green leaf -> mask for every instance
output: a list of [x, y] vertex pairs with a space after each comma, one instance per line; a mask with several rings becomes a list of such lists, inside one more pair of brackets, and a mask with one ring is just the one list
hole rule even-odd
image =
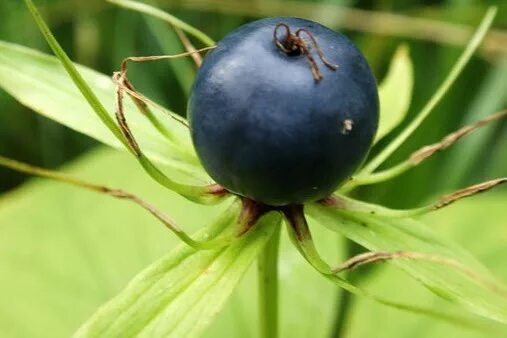
[[[69, 337], [98, 307], [121, 291], [133, 276], [179, 244], [179, 240], [148, 213], [128, 203], [103, 195], [82, 190], [63, 184], [40, 179], [32, 179], [25, 185], [9, 194], [3, 194], [0, 199], [0, 321], [2, 336], [41, 338], [49, 336], [54, 338]], [[169, 215], [186, 231], [192, 233], [210, 223], [228, 205], [199, 206], [154, 183], [128, 154], [111, 150], [93, 151], [64, 171], [81, 178], [134, 192], [151, 202]]]
[[[122, 290], [129, 279], [148, 264], [159, 258], [178, 242], [175, 237], [148, 215], [127, 203], [57, 183], [37, 179], [0, 199], [0, 323], [2, 334], [8, 337], [46, 337], [49, 331], [52, 337], [68, 337], [101, 304]], [[280, 295], [281, 337], [329, 337], [333, 320], [337, 315], [333, 306], [339, 301], [338, 288], [314, 271], [291, 244], [286, 233], [282, 233], [280, 264]], [[504, 263], [507, 258], [504, 209], [506, 195], [493, 193], [465, 200], [428, 217], [426, 222], [435, 226], [437, 231], [465, 246], [498, 275], [507, 280], [507, 268]], [[166, 211], [186, 230], [198, 230], [224, 208], [195, 205], [152, 183], [127, 154], [111, 151], [93, 152], [75, 164], [70, 171], [77, 176], [100, 181], [138, 193]], [[483, 333], [381, 305], [364, 297], [355, 297], [347, 327], [351, 338], [372, 336], [383, 338], [456, 336], [462, 338], [502, 337], [506, 334]], [[253, 265], [224, 309], [205, 333], [204, 337], [257, 337], [257, 311], [256, 270]], [[361, 280], [361, 286], [385, 298], [447, 311], [456, 310], [447, 301], [441, 301], [412, 278], [389, 264], [379, 264], [380, 270], [365, 281]], [[339, 262], [348, 258], [337, 254], [341, 249], [341, 240], [321, 224], [310, 220], [313, 234], [319, 250], [329, 262]], [[364, 273], [363, 269], [352, 272], [360, 278]], [[477, 224], [486, 224], [478, 233]], [[307, 313], [318, 314], [318, 321]]]
[[[279, 337], [303, 338], [312, 337], [329, 337], [336, 314], [334, 307], [339, 299], [338, 294], [341, 289], [314, 270], [298, 252], [290, 240], [283, 226], [280, 238], [279, 261], [279, 303], [280, 332]], [[203, 336], [207, 338], [232, 337], [253, 338], [259, 337], [258, 290], [257, 282], [259, 273], [254, 265], [245, 276], [228, 304]], [[317, 245], [321, 253], [329, 261], [336, 262], [346, 259], [341, 253], [343, 241], [338, 236], [322, 226], [316, 224], [312, 230]], [[316, 314], [311, 316], [307, 314]]]
[[395, 260], [391, 263], [401, 268], [437, 295], [476, 314], [492, 320], [507, 323], [507, 299], [504, 294], [492, 288], [493, 278], [488, 270], [463, 249], [449, 241], [443, 239], [419, 222], [409, 219], [391, 219], [373, 215], [354, 213], [334, 209], [313, 203], [307, 210], [309, 214], [323, 225], [343, 235], [371, 251], [409, 251], [450, 258], [464, 264], [475, 272], [474, 279], [467, 275], [450, 267], [432, 262], [408, 260]]
[[[506, 192], [490, 192], [455, 204], [436, 213], [430, 214], [424, 217], [426, 223], [437, 225], [436, 231], [444, 237], [451, 238], [465, 247], [488, 266], [493, 272], [503, 280], [507, 280], [507, 248], [505, 244], [507, 240], [505, 210], [505, 201], [507, 197]], [[351, 338], [362, 337], [397, 338], [410, 337], [418, 338], [443, 337], [478, 338], [501, 337], [507, 336], [507, 325], [501, 325], [496, 333], [472, 330], [468, 328], [451, 325], [419, 316], [406, 312], [402, 312], [376, 304], [368, 299], [356, 298], [354, 304], [347, 327], [347, 336]], [[363, 284], [367, 288], [382, 292], [387, 298], [409, 298], [415, 302], [425, 304], [434, 308], [447, 309], [450, 305], [444, 301], [440, 301], [425, 289], [420, 287], [417, 282], [398, 269], [388, 265], [382, 265], [380, 270], [376, 273]], [[360, 278], [361, 270], [354, 273]], [[485, 225], [478, 230], [477, 224]], [[366, 326], [364, 318], [369, 318]], [[394, 325], [388, 325], [384, 323], [397, 323]], [[382, 327], [381, 333], [377, 330]]]
[[[122, 145], [97, 117], [56, 58], [25, 47], [0, 41], [0, 86], [24, 105], [45, 116], [70, 128], [94, 138], [112, 147], [124, 149]], [[147, 119], [136, 110], [135, 106], [129, 99], [125, 99], [125, 110], [131, 129], [148, 157], [171, 168], [177, 177], [188, 182], [202, 183], [208, 180], [207, 176], [199, 165], [191, 144], [188, 130], [181, 124], [170, 117], [168, 112], [153, 111], [165, 127], [177, 136], [178, 144], [170, 141], [157, 132]], [[110, 77], [81, 66], [76, 67], [102, 103], [108, 108], [108, 113], [113, 116], [115, 108], [115, 87]]]
[[[319, 338], [339, 336], [331, 334], [333, 322], [338, 316], [334, 305], [338, 304], [343, 293], [338, 288], [315, 272], [297, 252], [284, 233], [281, 237], [280, 264], [280, 293], [281, 337], [303, 338], [308, 336]], [[505, 194], [492, 193], [465, 200], [426, 217], [426, 222], [435, 226], [436, 230], [443, 238], [451, 238], [468, 249], [500, 277], [507, 281], [507, 267], [504, 263], [507, 258], [507, 236], [504, 231], [507, 224], [504, 215]], [[345, 324], [346, 336], [352, 338], [368, 337], [391, 338], [412, 337], [416, 338], [445, 337], [476, 338], [503, 337], [507, 334], [507, 326], [503, 326], [503, 332], [495, 335], [489, 330], [479, 330], [466, 326], [450, 325], [449, 322], [383, 305], [369, 298], [352, 296], [351, 304], [348, 308]], [[362, 268], [352, 271], [354, 279], [361, 287], [385, 298], [421, 306], [446, 313], [456, 313], [463, 317], [464, 310], [438, 297], [402, 270], [391, 264], [377, 264], [371, 272], [368, 268]], [[250, 270], [235, 293], [230, 304], [220, 315], [204, 336], [208, 338], [234, 336], [252, 338], [258, 337], [256, 322], [257, 315], [256, 272], [254, 268]], [[310, 224], [317, 246], [329, 262], [340, 262], [350, 257], [336, 254], [343, 251], [340, 235], [333, 234], [321, 224], [312, 219]], [[481, 240], [477, 240], [477, 224], [484, 224], [484, 214], [492, 215], [480, 233]], [[469, 318], [471, 324], [478, 321], [478, 317], [472, 314]], [[320, 320], [315, 320], [315, 316], [307, 316], [308, 312], [317, 315]]]
[[413, 85], [413, 68], [409, 53], [408, 45], [401, 45], [395, 53], [390, 65], [389, 70], [379, 87], [380, 111], [380, 116], [379, 125], [375, 140], [377, 142], [398, 126], [405, 118], [411, 101]]
[[[153, 264], [134, 278], [123, 291], [95, 313], [78, 331], [74, 337], [95, 337], [99, 336], [116, 337], [134, 336], [163, 337], [197, 337], [222, 307], [245, 272], [272, 234], [276, 225], [280, 220], [279, 214], [273, 212], [264, 216], [252, 231], [228, 247], [218, 250], [195, 251], [187, 246], [182, 245], [166, 256]], [[207, 228], [202, 234], [214, 233]]]
[[[20, 189], [0, 198], [0, 322], [2, 335], [9, 337], [45, 338], [50, 331], [52, 338], [68, 337], [102, 304], [120, 292], [131, 278], [146, 266], [164, 255], [178, 243], [177, 239], [152, 217], [128, 203], [46, 180], [34, 179]], [[305, 262], [283, 232], [282, 238], [280, 268], [282, 337], [302, 338], [314, 333], [316, 337], [325, 337], [332, 323], [336, 286], [320, 276]], [[105, 149], [91, 153], [64, 171], [80, 177], [136, 192], [168, 213], [185, 231], [194, 232], [210, 222], [224, 207], [198, 206], [153, 183], [127, 154]], [[254, 264], [241, 283], [240, 289], [226, 305], [217, 322], [213, 321], [210, 331], [205, 333], [206, 337], [253, 337], [257, 329], [257, 287], [256, 268]], [[322, 226], [314, 234], [325, 256], [331, 261], [342, 260], [337, 255], [339, 245], [338, 238]], [[319, 313], [319, 321], [303, 314], [307, 312]]]

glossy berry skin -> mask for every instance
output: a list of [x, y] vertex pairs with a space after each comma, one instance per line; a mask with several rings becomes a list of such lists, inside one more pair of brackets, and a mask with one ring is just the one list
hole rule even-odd
[[[272, 206], [295, 204], [318, 200], [328, 196], [358, 168], [366, 157], [377, 129], [379, 105], [376, 81], [363, 55], [346, 37], [312, 21], [291, 17], [276, 17], [255, 21], [240, 27], [225, 37], [205, 58], [193, 87], [188, 106], [188, 112], [194, 146], [205, 169], [216, 182], [232, 192]], [[275, 45], [273, 33], [278, 23], [286, 23], [293, 32], [302, 27], [312, 34], [328, 60], [339, 67], [335, 70], [329, 69], [318, 56], [313, 45], [307, 44], [323, 77], [319, 82], [312, 77], [311, 67], [305, 55], [289, 55]], [[281, 39], [287, 36], [282, 28], [277, 34]]]

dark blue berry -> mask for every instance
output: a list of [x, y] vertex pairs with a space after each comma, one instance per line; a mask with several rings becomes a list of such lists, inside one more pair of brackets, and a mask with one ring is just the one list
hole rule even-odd
[[302, 203], [321, 199], [329, 195], [359, 167], [367, 155], [377, 128], [379, 104], [376, 82], [364, 57], [351, 41], [344, 36], [314, 22], [292, 17], [274, 17], [253, 22], [239, 28], [228, 35], [206, 56], [200, 69], [189, 100], [188, 110], [193, 141], [198, 155], [205, 169], [216, 182], [233, 192], [272, 206]]

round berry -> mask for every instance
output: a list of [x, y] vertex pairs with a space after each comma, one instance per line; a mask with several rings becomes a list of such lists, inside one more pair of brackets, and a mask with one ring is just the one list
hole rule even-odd
[[255, 21], [240, 27], [225, 37], [205, 58], [193, 87], [187, 108], [194, 146], [205, 169], [216, 182], [232, 192], [272, 206], [295, 204], [318, 200], [328, 196], [358, 168], [366, 157], [377, 129], [379, 105], [376, 81], [364, 57], [354, 44], [344, 36], [312, 21], [291, 17], [275, 17]]

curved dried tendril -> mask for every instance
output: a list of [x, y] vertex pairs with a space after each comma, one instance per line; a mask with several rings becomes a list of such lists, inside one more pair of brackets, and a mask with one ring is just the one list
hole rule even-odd
[[407, 260], [428, 262], [446, 266], [469, 277], [473, 280], [483, 285], [493, 291], [498, 293], [503, 296], [507, 296], [507, 291], [504, 286], [500, 284], [497, 280], [490, 278], [471, 269], [459, 261], [455, 259], [443, 256], [436, 255], [418, 252], [402, 251], [389, 252], [383, 251], [370, 251], [361, 253], [348, 259], [336, 267], [332, 269], [333, 273], [339, 273], [348, 270], [352, 270], [361, 266], [381, 262], [397, 260]]
[[[189, 186], [175, 182], [167, 176], [159, 169], [144, 155], [127, 123], [124, 112], [123, 103], [123, 95], [126, 91], [134, 100], [138, 109], [154, 123], [156, 127], [161, 127], [156, 119], [152, 114], [147, 105], [152, 103], [137, 92], [134, 87], [127, 78], [127, 66], [129, 62], [137, 62], [152, 61], [166, 59], [172, 59], [187, 56], [209, 50], [215, 47], [207, 47], [191, 52], [182, 53], [175, 55], [167, 55], [140, 57], [130, 57], [123, 60], [120, 67], [120, 71], [113, 74], [113, 80], [117, 86], [116, 93], [116, 119], [122, 134], [131, 151], [135, 154], [141, 164], [147, 173], [160, 184], [168, 188], [193, 201], [206, 204], [215, 202], [228, 193], [225, 189], [217, 189], [216, 185], [206, 186]], [[170, 116], [180, 122], [184, 123], [174, 116]]]
[[408, 159], [390, 168], [375, 172], [370, 174], [354, 176], [345, 184], [341, 187], [339, 191], [344, 194], [359, 186], [364, 185], [374, 184], [386, 181], [398, 176], [415, 167], [436, 153], [445, 150], [463, 138], [477, 130], [488, 125], [493, 122], [507, 117], [507, 110], [503, 110], [475, 122], [475, 123], [467, 125], [449, 134], [438, 142], [424, 146], [410, 155]]
[[[148, 103], [157, 107], [159, 107], [150, 100], [136, 91], [134, 87], [127, 77], [127, 67], [130, 62], [145, 62], [162, 60], [167, 59], [173, 59], [195, 55], [198, 55], [214, 48], [217, 46], [212, 46], [177, 54], [173, 55], [141, 56], [143, 57], [129, 57], [124, 59], [121, 63], [119, 72], [114, 72], [113, 79], [117, 85], [119, 90], [127, 92], [134, 101], [139, 110], [144, 114], [148, 116], [152, 114], [148, 108]], [[171, 115], [169, 116], [189, 129], [189, 126], [184, 120]], [[122, 131], [128, 139], [128, 126], [125, 121]], [[123, 113], [121, 106], [120, 108], [121, 101], [117, 103], [119, 114]], [[121, 126], [120, 120], [117, 114], [117, 119]], [[123, 93], [121, 93], [116, 95], [121, 97]], [[134, 145], [130, 144], [131, 148]]]

